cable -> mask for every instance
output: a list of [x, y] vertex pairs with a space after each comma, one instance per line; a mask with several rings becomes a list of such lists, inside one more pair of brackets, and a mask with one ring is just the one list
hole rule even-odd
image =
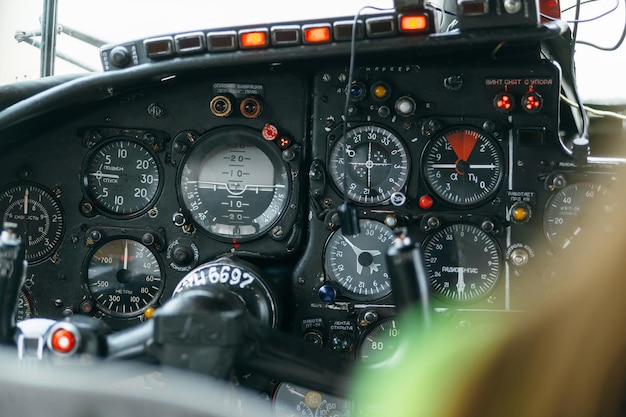
[[[570, 24], [586, 23], [598, 20], [601, 18], [606, 16], [616, 11], [619, 6], [619, 0], [616, 0], [614, 6], [610, 9], [596, 16], [589, 18], [581, 19], [577, 18], [573, 20], [566, 20], [564, 21]], [[547, 15], [541, 14], [541, 17], [551, 20], [560, 20]], [[578, 3], [582, 6], [582, 5], [597, 1], [598, 0], [590, 0]], [[577, 6], [573, 6], [565, 10], [570, 10]]]
[[[618, 119], [626, 121], [626, 115], [615, 112], [596, 109], [588, 106], [584, 106], [585, 111], [589, 114], [592, 114], [601, 117], [609, 117]], [[561, 93], [560, 99], [571, 107], [579, 109], [579, 105], [562, 94]]]
[[339, 207], [339, 216], [342, 233], [349, 235], [355, 235], [359, 233], [360, 229], [357, 209], [349, 202], [348, 191], [348, 151], [347, 147], [348, 119], [348, 113], [350, 100], [350, 96], [354, 75], [355, 58], [356, 48], [356, 37], [359, 18], [364, 11], [369, 9], [377, 11], [393, 11], [393, 9], [378, 8], [373, 6], [364, 6], [355, 14], [352, 25], [352, 29], [350, 49], [350, 53], [347, 84], [345, 90], [346, 97], [343, 112], [343, 126], [342, 130], [343, 146], [343, 156], [344, 160], [342, 188], [343, 188], [343, 200]]
[[[626, 0], [624, 2], [624, 10], [625, 20], [621, 36], [620, 37], [616, 44], [610, 47], [604, 47], [590, 42], [584, 41], [577, 41], [576, 43], [589, 46], [600, 50], [609, 52], [614, 51], [620, 48], [626, 37]], [[618, 5], [620, 1], [618, 0]]]
[[[621, 0], [616, 0], [614, 6], [610, 9], [598, 15], [591, 18], [579, 19], [578, 15], [580, 11], [580, 6], [598, 1], [599, 0], [588, 0], [583, 2], [578, 1], [575, 5], [563, 10], [562, 12], [568, 11], [574, 8], [577, 8], [577, 18], [573, 20], [566, 20], [564, 21], [570, 24], [574, 24], [573, 33], [572, 37], [575, 44], [585, 45], [600, 50], [609, 52], [614, 51], [620, 48], [626, 38], [626, 0], [625, 1], [624, 11], [625, 15], [625, 21], [621, 36], [620, 37], [616, 44], [610, 47], [605, 47], [586, 41], [576, 40], [577, 25], [580, 23], [586, 23], [595, 21], [612, 13], [618, 9]], [[544, 14], [539, 14], [542, 18], [550, 20], [559, 20]]]

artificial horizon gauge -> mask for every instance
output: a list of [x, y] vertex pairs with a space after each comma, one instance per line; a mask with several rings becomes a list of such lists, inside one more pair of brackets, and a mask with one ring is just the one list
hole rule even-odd
[[496, 240], [477, 226], [467, 223], [455, 223], [447, 226], [435, 232], [426, 239], [423, 244], [423, 256], [431, 287], [435, 295], [447, 301], [455, 303], [469, 303], [477, 301], [489, 293], [495, 286], [502, 271], [502, 255]]
[[380, 126], [370, 124], [356, 127], [347, 131], [346, 138], [342, 137], [334, 143], [329, 155], [329, 172], [335, 186], [351, 200], [363, 204], [380, 204], [390, 199], [393, 193], [402, 191], [407, 181], [409, 174], [409, 158], [408, 153], [400, 138], [390, 131]]
[[158, 300], [163, 290], [164, 286], [162, 271], [159, 261], [151, 249], [136, 240], [127, 238], [122, 238], [109, 241], [96, 248], [89, 257], [86, 266], [86, 285], [98, 308], [106, 314], [112, 317], [126, 318], [140, 315], [149, 307], [154, 305]]
[[114, 216], [130, 216], [142, 213], [152, 205], [157, 197], [161, 186], [160, 180], [161, 176], [157, 158], [153, 152], [145, 146], [133, 140], [125, 139], [117, 139], [103, 143], [88, 154], [83, 170], [83, 184], [90, 199], [106, 214]]
[[282, 161], [277, 147], [262, 138], [260, 132], [244, 127], [226, 127], [212, 131], [198, 139], [182, 163], [178, 184], [181, 200], [186, 210], [201, 229], [216, 237], [226, 239], [249, 240], [262, 235], [279, 221], [289, 201], [291, 182], [291, 176], [288, 166]]
[[619, 212], [617, 206], [618, 202], [609, 191], [609, 187], [599, 183], [587, 182], [571, 183], [553, 194], [547, 202], [544, 212], [543, 225], [545, 235], [553, 248], [560, 251], [565, 251], [585, 242], [585, 238], [588, 234], [589, 229], [597, 229], [604, 228], [602, 232], [609, 233], [614, 232], [616, 222], [610, 221], [606, 217], [617, 216]]
[[40, 186], [30, 183], [19, 183], [9, 186], [0, 192], [0, 210], [3, 222], [12, 222], [17, 224], [17, 231], [21, 237], [22, 241], [27, 243], [25, 258], [29, 263], [37, 263], [52, 255], [61, 242], [64, 231], [64, 216], [58, 199], [48, 190]]
[[505, 171], [503, 154], [495, 140], [482, 131], [469, 127], [458, 127], [447, 131], [433, 138], [425, 148], [423, 156], [424, 177], [428, 186], [436, 196], [445, 202], [453, 205], [467, 207], [482, 204], [496, 193], [501, 183]]
[[379, 299], [391, 293], [391, 286], [386, 259], [386, 252], [393, 242], [395, 238], [394, 232], [382, 223], [367, 219], [360, 219], [360, 233], [353, 236], [345, 236], [340, 229], [334, 232], [328, 239], [324, 254], [324, 265], [328, 278], [337, 284], [341, 292], [348, 297], [361, 301]]

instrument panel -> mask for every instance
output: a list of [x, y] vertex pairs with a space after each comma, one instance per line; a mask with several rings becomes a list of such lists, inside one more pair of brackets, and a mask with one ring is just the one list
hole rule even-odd
[[[443, 58], [398, 64], [369, 63], [357, 67], [350, 88], [346, 90], [347, 68], [326, 63], [306, 68], [262, 68], [254, 72], [207, 71], [159, 81], [77, 108], [42, 127], [37, 135], [17, 142], [0, 156], [0, 211], [4, 220], [17, 223], [28, 246], [29, 270], [18, 317], [60, 317], [75, 314], [94, 316], [119, 330], [147, 319], [181, 288], [197, 281], [228, 286], [270, 324], [309, 342], [357, 360], [384, 360], [399, 332], [394, 319], [397, 312], [386, 253], [398, 234], [407, 234], [421, 249], [435, 309], [451, 319], [470, 323], [483, 312], [508, 313], [532, 308], [529, 297], [539, 286], [547, 298], [558, 289], [559, 279], [554, 260], [567, 256], [567, 250], [584, 238], [585, 216], [619, 216], [618, 203], [611, 199], [611, 189], [620, 182], [610, 165], [593, 164], [577, 165], [561, 143], [559, 129], [559, 68], [547, 60], [506, 61], [449, 60]], [[360, 234], [342, 233], [339, 208], [344, 201], [355, 206]], [[289, 395], [300, 389], [285, 382], [278, 395]]]

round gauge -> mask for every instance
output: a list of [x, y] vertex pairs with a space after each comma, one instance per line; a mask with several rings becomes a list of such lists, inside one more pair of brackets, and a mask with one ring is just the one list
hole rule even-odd
[[494, 195], [502, 181], [504, 173], [504, 159], [499, 146], [493, 138], [478, 130], [471, 128], [461, 127], [446, 132], [433, 138], [425, 148], [423, 159], [424, 174], [426, 182], [434, 194], [445, 202], [459, 206], [474, 206], [483, 203]]
[[382, 127], [374, 125], [363, 125], [347, 131], [346, 137], [335, 142], [330, 152], [328, 165], [331, 177], [337, 189], [347, 194], [348, 198], [353, 201], [364, 204], [379, 204], [389, 200], [394, 193], [402, 190], [406, 183], [409, 175], [409, 159], [407, 151], [402, 142], [394, 133]]
[[0, 194], [0, 210], [3, 222], [12, 222], [17, 224], [17, 230], [23, 241], [27, 243], [25, 258], [30, 263], [36, 263], [43, 260], [52, 255], [62, 240], [64, 229], [64, 219], [60, 203], [51, 192], [37, 185], [26, 183], [22, 183], [5, 188]]
[[459, 303], [468, 303], [476, 301], [484, 296], [493, 289], [501, 273], [502, 268], [501, 253], [498, 245], [495, 239], [478, 227], [470, 224], [459, 223], [450, 225], [436, 232], [425, 240], [423, 247], [424, 261], [431, 285], [434, 294], [448, 301]]
[[22, 288], [18, 300], [16, 312], [16, 321], [20, 321], [32, 318], [35, 316], [34, 307], [34, 303], [32, 295], [26, 288]]
[[386, 259], [386, 252], [393, 242], [395, 238], [393, 231], [382, 223], [367, 219], [360, 219], [360, 233], [353, 236], [345, 236], [339, 229], [330, 236], [326, 245], [324, 265], [328, 278], [336, 283], [344, 295], [357, 300], [373, 300], [381, 298], [392, 292]]
[[228, 127], [211, 132], [198, 139], [182, 164], [179, 182], [182, 203], [194, 221], [201, 229], [218, 238], [245, 240], [256, 238], [271, 228], [280, 218], [289, 200], [290, 186], [290, 174], [286, 165], [281, 159], [275, 147], [254, 130], [240, 127]]
[[163, 282], [161, 268], [156, 256], [148, 247], [133, 239], [124, 238], [108, 241], [94, 251], [88, 260], [86, 276], [86, 284], [99, 309], [106, 314], [113, 317], [132, 317], [140, 314], [157, 301], [163, 290]]
[[373, 365], [377, 365], [382, 364], [391, 359], [398, 349], [399, 341], [399, 331], [396, 324], [396, 319], [391, 318], [379, 322], [366, 334], [361, 342], [360, 347], [358, 352], [358, 356], [362, 362]]
[[[580, 182], [571, 184], [557, 191], [549, 200], [544, 211], [543, 226], [545, 235], [553, 248], [563, 251], [572, 248], [585, 241], [585, 230], [606, 226], [605, 231], [609, 233], [613, 231], [615, 223], [607, 220], [607, 216], [615, 216], [618, 212], [616, 199], [610, 194], [607, 186], [590, 182]], [[603, 220], [598, 223], [598, 219]]]
[[83, 183], [88, 195], [105, 214], [116, 216], [131, 216], [139, 214], [148, 209], [154, 202], [160, 190], [160, 171], [156, 156], [151, 150], [139, 143], [128, 139], [116, 139], [102, 144], [96, 148], [88, 155], [83, 172]]
[[274, 415], [277, 417], [291, 417], [295, 416], [314, 417], [348, 417], [352, 415], [352, 406], [349, 401], [341, 398], [323, 393], [290, 383], [282, 382], [278, 387], [273, 397], [274, 407]]

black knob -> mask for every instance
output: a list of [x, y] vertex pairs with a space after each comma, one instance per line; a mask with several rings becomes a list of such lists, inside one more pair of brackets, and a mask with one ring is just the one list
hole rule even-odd
[[130, 53], [126, 47], [122, 46], [116, 46], [111, 50], [109, 55], [111, 64], [115, 66], [121, 68], [127, 66], [130, 62], [131, 57]]
[[177, 244], [172, 250], [171, 255], [174, 263], [180, 266], [186, 266], [191, 265], [194, 261], [194, 253], [192, 248], [186, 245], [181, 244]]

